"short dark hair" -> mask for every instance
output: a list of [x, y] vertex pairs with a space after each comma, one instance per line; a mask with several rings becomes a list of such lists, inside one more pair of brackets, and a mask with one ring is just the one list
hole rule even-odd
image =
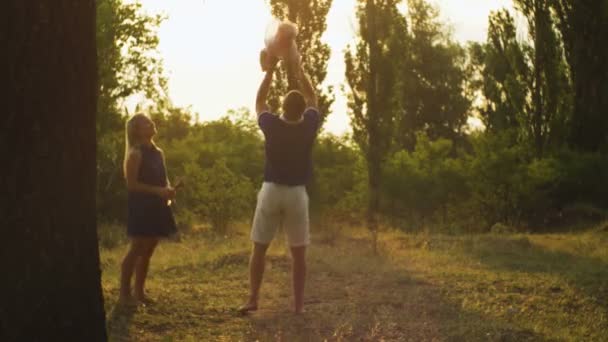
[[304, 97], [300, 91], [296, 90], [290, 90], [285, 96], [283, 102], [283, 109], [285, 117], [290, 120], [299, 120], [303, 113], [306, 108], [306, 102]]

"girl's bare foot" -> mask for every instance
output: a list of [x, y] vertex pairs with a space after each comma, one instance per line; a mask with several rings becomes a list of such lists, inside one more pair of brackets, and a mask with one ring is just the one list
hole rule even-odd
[[139, 303], [145, 305], [150, 305], [155, 304], [155, 300], [145, 295], [135, 295], [134, 299]]
[[255, 311], [258, 309], [257, 302], [255, 302], [249, 301], [248, 303], [241, 306], [237, 311], [241, 314], [245, 314], [249, 312]]
[[123, 307], [129, 307], [138, 305], [136, 300], [133, 296], [129, 295], [120, 295], [118, 301], [117, 305]]

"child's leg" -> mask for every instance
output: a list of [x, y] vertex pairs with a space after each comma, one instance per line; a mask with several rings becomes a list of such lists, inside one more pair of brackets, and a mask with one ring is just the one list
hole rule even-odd
[[144, 301], [145, 299], [145, 292], [144, 288], [149, 266], [150, 259], [158, 243], [158, 238], [146, 238], [144, 244], [145, 246], [142, 252], [142, 254], [137, 260], [135, 266], [135, 278], [134, 295], [136, 299]]
[[139, 256], [142, 252], [144, 245], [141, 239], [142, 238], [132, 237], [130, 247], [122, 262], [121, 269], [120, 292], [120, 300], [126, 300], [131, 297], [131, 280], [136, 262]]

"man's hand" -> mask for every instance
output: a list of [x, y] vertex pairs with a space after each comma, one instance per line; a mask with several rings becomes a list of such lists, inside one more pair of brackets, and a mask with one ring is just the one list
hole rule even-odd
[[270, 57], [263, 49], [260, 54], [260, 58], [262, 65], [263, 70], [267, 66], [269, 67], [259, 87], [256, 98], [256, 111], [258, 115], [269, 110], [269, 107], [266, 102], [273, 76], [275, 66], [278, 61], [278, 59], [275, 61], [270, 61], [270, 63], [266, 65], [263, 61], [264, 59]]

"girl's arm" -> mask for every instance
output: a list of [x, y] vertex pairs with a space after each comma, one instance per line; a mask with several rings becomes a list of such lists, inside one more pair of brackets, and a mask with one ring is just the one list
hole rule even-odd
[[163, 198], [171, 198], [172, 189], [168, 187], [164, 187], [152, 186], [142, 183], [137, 180], [141, 163], [141, 152], [137, 150], [133, 150], [129, 152], [127, 159], [126, 176], [127, 187], [129, 191], [147, 193], [157, 195]]
[[171, 182], [170, 182], [167, 171], [166, 162], [165, 156], [163, 151], [161, 150], [160, 152], [162, 157], [163, 167], [165, 169], [166, 181], [167, 187], [172, 188]]

